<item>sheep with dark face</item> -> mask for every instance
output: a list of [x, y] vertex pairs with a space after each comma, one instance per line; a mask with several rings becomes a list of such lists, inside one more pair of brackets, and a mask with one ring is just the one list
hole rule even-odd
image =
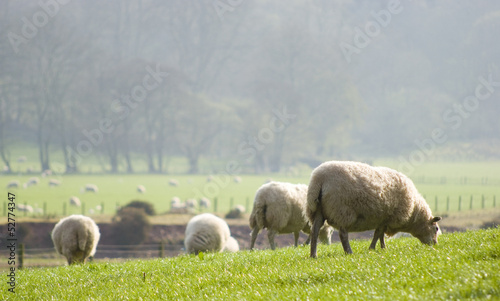
[[68, 264], [79, 263], [85, 263], [86, 259], [95, 254], [100, 235], [99, 228], [91, 218], [81, 215], [72, 215], [60, 220], [55, 226], [51, 235], [56, 251], [66, 257]]
[[379, 239], [381, 247], [385, 248], [384, 234], [391, 236], [399, 232], [407, 232], [418, 238], [423, 244], [435, 244], [440, 233], [437, 223], [442, 217], [433, 217], [430, 208], [424, 199], [418, 192], [412, 181], [401, 173], [386, 167], [373, 167], [363, 163], [344, 161], [330, 161], [322, 164], [312, 172], [307, 198], [307, 216], [312, 224], [311, 243], [311, 257], [317, 257], [317, 239], [319, 230], [325, 221], [330, 225], [339, 230], [339, 236], [345, 252], [349, 254], [352, 252], [348, 239], [348, 232], [357, 232], [376, 229], [369, 248], [374, 249]]
[[[295, 243], [297, 247], [300, 230], [309, 235], [311, 227], [305, 215], [307, 196], [307, 185], [301, 184], [294, 184], [278, 182], [271, 182], [261, 186], [257, 191], [254, 201], [254, 206], [249, 221], [251, 231], [251, 244], [250, 249], [253, 249], [257, 236], [261, 229], [267, 228], [270, 246], [273, 250], [277, 247], [274, 241], [275, 234], [294, 233]], [[320, 238], [323, 243], [330, 244], [333, 229], [326, 225], [321, 230]]]

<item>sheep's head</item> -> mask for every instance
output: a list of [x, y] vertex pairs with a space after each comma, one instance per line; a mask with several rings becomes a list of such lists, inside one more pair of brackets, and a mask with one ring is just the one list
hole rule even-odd
[[433, 217], [425, 223], [414, 236], [418, 238], [422, 243], [430, 245], [435, 244], [437, 244], [438, 240], [438, 237], [441, 233], [440, 229], [437, 223], [437, 222], [441, 220], [441, 217]]

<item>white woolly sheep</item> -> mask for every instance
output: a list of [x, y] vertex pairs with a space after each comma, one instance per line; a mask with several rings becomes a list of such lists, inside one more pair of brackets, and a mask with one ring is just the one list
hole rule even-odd
[[100, 235], [99, 229], [95, 222], [91, 218], [81, 215], [72, 215], [60, 220], [55, 226], [51, 235], [56, 251], [60, 254], [66, 257], [68, 264], [70, 265], [74, 263], [85, 263], [86, 259], [95, 254]]
[[194, 199], [187, 199], [186, 202], [185, 201], [187, 207], [190, 208], [195, 208], [196, 206], [196, 200]]
[[19, 156], [17, 160], [18, 163], [23, 163], [27, 161], [27, 157], [25, 156]]
[[52, 175], [52, 171], [50, 169], [46, 169], [48, 170], [43, 171], [41, 175], [42, 175], [43, 179], [44, 178], [48, 176]]
[[209, 208], [211, 203], [209, 199], [205, 197], [203, 197], [199, 200], [199, 204], [200, 208]]
[[52, 187], [56, 187], [61, 185], [61, 182], [59, 180], [55, 179], [50, 179], [48, 185]]
[[39, 178], [37, 177], [34, 177], [30, 178], [27, 182], [23, 184], [24, 189], [25, 188], [36, 185], [39, 183]]
[[170, 186], [177, 187], [179, 186], [179, 182], [178, 181], [174, 179], [170, 179], [168, 183]]
[[245, 207], [241, 205], [237, 205], [226, 214], [225, 218], [234, 219], [238, 219], [243, 217], [243, 215], [246, 211]]
[[138, 185], [137, 188], [137, 192], [141, 193], [145, 193], [146, 192], [146, 188], [142, 185]]
[[8, 182], [7, 187], [8, 188], [18, 188], [20, 186], [20, 182], [16, 180], [15, 180]]
[[[250, 249], [253, 249], [258, 234], [262, 228], [267, 228], [268, 234], [268, 240], [273, 251], [276, 247], [274, 240], [276, 234], [294, 233], [295, 243], [297, 247], [300, 230], [308, 234], [310, 233], [310, 226], [305, 215], [307, 192], [307, 185], [301, 184], [294, 184], [278, 182], [271, 182], [262, 186], [257, 190], [254, 202], [254, 206], [249, 220], [251, 231], [251, 244]], [[321, 231], [321, 239], [325, 244], [330, 244], [331, 240], [332, 228], [325, 225]]]
[[237, 183], [241, 183], [242, 180], [241, 177], [237, 176], [236, 175], [233, 179], [234, 182]]
[[374, 249], [379, 239], [381, 247], [385, 249], [384, 234], [391, 236], [399, 232], [407, 232], [418, 238], [424, 244], [435, 244], [440, 232], [437, 223], [442, 217], [433, 217], [430, 208], [424, 199], [418, 192], [411, 180], [401, 173], [386, 167], [373, 167], [363, 163], [344, 161], [330, 161], [322, 164], [312, 172], [307, 198], [307, 216], [312, 224], [311, 243], [311, 257], [317, 257], [316, 247], [319, 227], [326, 221], [330, 225], [339, 230], [339, 235], [344, 250], [348, 255], [352, 253], [348, 238], [348, 232], [357, 232], [375, 229], [373, 239], [370, 245], [370, 249]]
[[17, 210], [23, 212], [33, 213], [34, 211], [33, 207], [30, 205], [18, 204], [17, 206]]
[[185, 233], [185, 238], [184, 242], [185, 248], [188, 253], [193, 253], [197, 254], [200, 252], [220, 252], [224, 250], [234, 252], [238, 250], [239, 246], [236, 249], [237, 243], [236, 239], [231, 240], [230, 229], [226, 222], [222, 219], [210, 213], [204, 213], [194, 217], [188, 222]]
[[97, 185], [93, 184], [86, 184], [84, 188], [84, 191], [87, 192], [92, 192], [96, 193], [98, 192], [98, 188]]
[[71, 197], [70, 197], [69, 201], [71, 206], [80, 207], [81, 205], [80, 199], [78, 197], [74, 196], [73, 196]]
[[182, 203], [181, 199], [178, 197], [174, 196], [171, 200], [171, 205], [177, 204], [178, 205]]

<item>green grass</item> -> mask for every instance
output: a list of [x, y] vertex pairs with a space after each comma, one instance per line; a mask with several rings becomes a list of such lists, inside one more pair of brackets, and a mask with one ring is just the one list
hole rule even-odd
[[94, 263], [80, 266], [25, 269], [16, 273], [16, 294], [7, 293], [7, 281], [0, 281], [1, 294], [13, 300], [77, 300], [175, 300], [182, 299], [205, 300], [293, 300], [319, 299], [338, 300], [356, 299], [363, 300], [379, 299], [386, 300], [433, 300], [478, 298], [500, 300], [500, 228], [442, 235], [438, 245], [431, 247], [420, 244], [415, 238], [404, 238], [388, 240], [386, 250], [368, 251], [369, 241], [352, 241], [353, 255], [344, 255], [339, 244], [319, 246], [317, 259], [309, 258], [309, 247], [303, 247], [249, 252], [206, 254], [202, 256], [186, 255], [175, 258], [131, 261], [123, 263]]
[[[56, 175], [52, 177], [58, 179], [63, 183], [60, 187], [48, 187], [48, 178], [40, 178], [40, 185], [23, 189], [12, 189], [19, 203], [26, 203], [34, 207], [42, 208], [46, 202], [47, 214], [59, 216], [63, 215], [63, 204], [66, 203], [66, 214], [82, 213], [82, 208], [69, 207], [68, 199], [72, 196], [78, 196], [85, 205], [85, 214], [89, 214], [89, 209], [95, 209], [99, 205], [104, 205], [104, 215], [113, 215], [117, 204], [123, 205], [134, 199], [146, 200], [152, 202], [159, 213], [167, 212], [170, 208], [170, 200], [175, 196], [179, 197], [184, 200], [188, 198], [198, 198], [202, 196], [208, 196], [212, 201], [217, 198], [217, 212], [224, 213], [228, 211], [231, 204], [249, 205], [247, 209], [251, 210], [255, 191], [269, 178], [276, 180], [294, 183], [309, 183], [310, 171], [301, 170], [296, 176], [287, 176], [282, 174], [254, 175], [241, 175], [242, 183], [235, 183], [232, 177], [226, 174], [215, 174], [213, 182], [207, 182], [207, 175], [158, 175], [140, 174], [130, 175], [126, 174], [108, 175]], [[444, 184], [432, 184], [415, 181], [418, 189], [426, 198], [432, 210], [439, 212], [446, 212], [446, 199], [449, 198], [449, 212], [458, 212], [458, 198], [462, 196], [461, 211], [470, 210], [470, 197], [473, 196], [473, 209], [482, 209], [482, 197], [485, 197], [485, 208], [491, 208], [493, 204], [493, 197], [497, 195], [496, 206], [500, 208], [500, 185], [476, 185], [451, 182]], [[424, 177], [451, 177], [458, 178], [466, 175], [472, 179], [480, 179], [484, 177], [500, 180], [500, 162], [484, 162], [470, 163], [434, 163], [424, 164], [416, 168], [414, 178]], [[10, 180], [18, 180], [23, 184], [31, 176], [14, 174], [0, 176], [0, 187], [5, 187]], [[99, 193], [80, 193], [81, 188], [88, 183], [98, 184]], [[135, 191], [138, 184], [144, 185], [147, 190], [146, 194], [140, 194]], [[375, 164], [398, 168], [397, 163], [381, 161]], [[176, 179], [179, 183], [178, 187], [168, 186], [169, 179]], [[3, 216], [3, 203], [7, 201], [5, 194], [4, 200], [0, 199], [0, 216]], [[438, 197], [438, 211], [435, 210], [435, 197]], [[211, 212], [215, 209], [212, 203]], [[25, 216], [20, 211], [19, 216]]]

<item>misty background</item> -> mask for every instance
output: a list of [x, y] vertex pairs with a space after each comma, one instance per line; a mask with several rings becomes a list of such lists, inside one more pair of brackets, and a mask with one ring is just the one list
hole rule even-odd
[[52, 168], [56, 156], [68, 173], [79, 172], [88, 161], [99, 162], [103, 172], [168, 172], [174, 158], [185, 160], [187, 173], [202, 173], [227, 168], [227, 162], [233, 162], [244, 172], [282, 172], [300, 163], [315, 167], [322, 161], [335, 159], [368, 161], [380, 158], [392, 158], [396, 160], [455, 161], [500, 159], [500, 71], [500, 49], [497, 36], [500, 31], [500, 1], [372, 1], [328, 0], [306, 1], [184, 1], [180, 0], [40, 1], [7, 1], [0, 2], [0, 155], [7, 172], [24, 149], [35, 148], [40, 171]]

